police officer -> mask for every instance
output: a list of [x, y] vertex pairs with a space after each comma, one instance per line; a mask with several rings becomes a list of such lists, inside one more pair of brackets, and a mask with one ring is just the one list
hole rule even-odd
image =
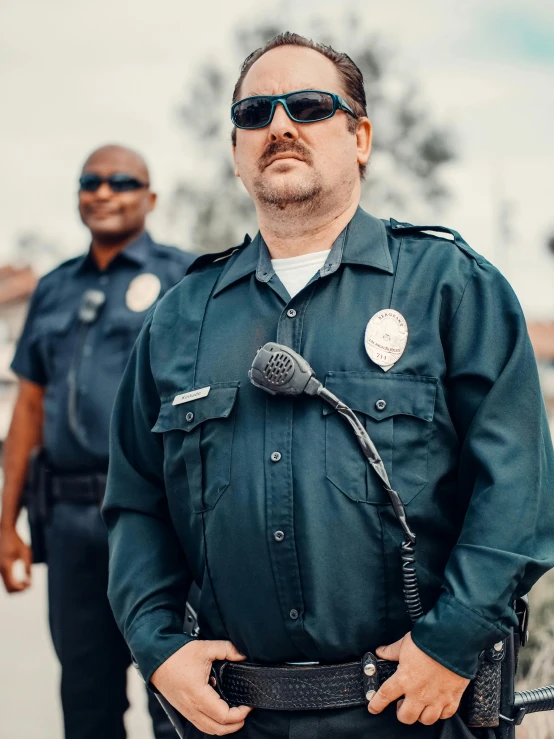
[[[512, 605], [554, 561], [554, 458], [534, 358], [520, 307], [510, 287], [496, 269], [453, 232], [378, 220], [359, 208], [360, 180], [370, 154], [371, 136], [361, 74], [349, 57], [292, 34], [281, 35], [247, 58], [234, 91], [234, 167], [256, 205], [260, 230], [253, 241], [218, 255], [198, 258], [178, 287], [163, 299], [147, 319], [121, 384], [114, 411], [110, 471], [104, 510], [111, 547], [109, 597], [118, 621], [144, 675], [197, 729], [186, 736], [232, 734], [249, 738], [492, 737], [491, 729], [469, 729], [458, 709], [461, 696], [478, 669], [481, 652], [501, 643], [516, 622]], [[248, 381], [252, 360], [265, 342], [279, 342], [307, 359], [321, 384], [355, 413], [377, 448], [393, 488], [388, 492], [361, 452], [356, 436], [339, 411], [315, 397], [282, 395], [277, 390], [295, 363], [275, 353], [262, 372], [276, 378], [273, 396]], [[423, 612], [413, 627], [405, 606], [400, 554], [402, 506], [390, 506], [393, 491], [401, 496], [408, 522], [417, 539], [417, 572]], [[358, 669], [367, 650], [399, 666], [378, 691], [367, 690], [368, 705], [350, 705], [348, 671]], [[199, 615], [201, 640], [191, 640], [181, 629], [187, 588], [192, 579], [202, 587]], [[326, 710], [301, 710], [311, 689]], [[368, 661], [363, 674], [372, 676], [376, 665]], [[408, 587], [410, 609], [416, 604]]]
[[[5, 471], [0, 544], [0, 570], [7, 592], [23, 591], [31, 584], [32, 553], [15, 531], [28, 462], [33, 448], [43, 445], [41, 484], [47, 480], [50, 506], [44, 533], [48, 566], [49, 618], [54, 646], [62, 668], [61, 693], [67, 739], [118, 739], [125, 736], [123, 716], [128, 706], [126, 695], [126, 671], [130, 664], [130, 654], [114, 620], [107, 598], [108, 556], [107, 534], [99, 512], [104, 493], [107, 469], [109, 420], [116, 391], [129, 355], [150, 306], [183, 277], [192, 257], [181, 250], [155, 243], [145, 229], [146, 216], [155, 208], [156, 196], [150, 188], [148, 168], [140, 155], [122, 146], [105, 146], [90, 154], [80, 176], [79, 207], [80, 217], [93, 236], [88, 253], [65, 262], [41, 279], [34, 294], [12, 366], [21, 383], [5, 448]], [[173, 729], [153, 695], [148, 698], [157, 738], [175, 736]], [[18, 558], [25, 562], [26, 580], [17, 580], [12, 566]]]

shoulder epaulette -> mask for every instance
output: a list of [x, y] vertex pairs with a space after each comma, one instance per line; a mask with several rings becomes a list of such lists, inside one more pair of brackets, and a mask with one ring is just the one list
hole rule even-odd
[[227, 250], [220, 252], [203, 254], [196, 258], [189, 267], [186, 273], [187, 275], [200, 269], [208, 265], [218, 262], [226, 260], [234, 254], [248, 245], [252, 240], [250, 236], [246, 234], [242, 243]]
[[[429, 236], [444, 240], [451, 241], [460, 249], [473, 259], [477, 259], [479, 255], [472, 249], [458, 232], [452, 229], [442, 226], [417, 226], [407, 223], [401, 223], [392, 218], [390, 220], [391, 229], [394, 235], [402, 236], [413, 235]], [[448, 240], [443, 234], [453, 237]]]

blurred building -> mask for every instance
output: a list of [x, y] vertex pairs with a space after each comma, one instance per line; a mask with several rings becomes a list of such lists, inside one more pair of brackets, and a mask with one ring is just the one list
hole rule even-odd
[[551, 427], [554, 434], [554, 321], [548, 322], [529, 322], [528, 327], [539, 369], [544, 397], [551, 422]]
[[16, 341], [22, 329], [26, 314], [29, 299], [37, 284], [37, 278], [30, 267], [0, 266], [0, 446], [7, 434], [16, 392], [16, 378], [9, 368], [14, 353]]

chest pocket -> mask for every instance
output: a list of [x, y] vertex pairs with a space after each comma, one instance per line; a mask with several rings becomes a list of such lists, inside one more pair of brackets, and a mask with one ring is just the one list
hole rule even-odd
[[240, 382], [210, 385], [209, 395], [174, 406], [171, 400], [163, 403], [156, 424], [151, 431], [164, 434], [164, 450], [165, 462], [164, 473], [167, 490], [178, 495], [186, 490], [183, 484], [185, 476], [188, 483], [188, 493], [194, 512], [202, 512], [213, 508], [230, 484], [232, 453], [236, 411], [234, 407]]
[[128, 310], [118, 309], [106, 316], [103, 323], [103, 333], [106, 343], [113, 352], [118, 355], [123, 355], [125, 359], [128, 357], [139, 334], [146, 315], [146, 311], [138, 314]]
[[[331, 372], [326, 375], [325, 386], [353, 409], [361, 420], [380, 453], [392, 486], [407, 505], [428, 481], [428, 457], [436, 392], [437, 378], [369, 372]], [[326, 404], [323, 409], [326, 426], [326, 476], [343, 493], [356, 502], [387, 504], [389, 500], [378, 477], [364, 457], [354, 434], [348, 423]]]
[[35, 324], [33, 333], [32, 342], [36, 346], [48, 383], [54, 382], [61, 378], [65, 379], [72, 359], [74, 348], [74, 341], [69, 341], [71, 331], [77, 319], [73, 313], [63, 313], [40, 317]]

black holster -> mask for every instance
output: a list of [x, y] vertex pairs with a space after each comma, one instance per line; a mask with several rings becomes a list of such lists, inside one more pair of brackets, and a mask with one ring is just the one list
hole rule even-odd
[[45, 537], [45, 529], [50, 515], [51, 503], [51, 472], [46, 462], [44, 449], [35, 449], [31, 455], [29, 462], [27, 476], [24, 489], [22, 504], [27, 510], [31, 541], [31, 545], [34, 564], [47, 562]]
[[529, 597], [525, 596], [516, 600], [514, 604], [514, 610], [518, 619], [518, 628], [513, 631], [505, 643], [505, 656], [502, 664], [500, 694], [499, 711], [500, 722], [494, 733], [497, 739], [515, 739], [515, 728], [521, 721], [525, 715], [525, 711], [518, 710], [515, 704], [515, 681], [518, 665], [519, 649], [527, 644], [528, 636], [529, 614]]
[[528, 636], [528, 627], [529, 609], [527, 596], [515, 600], [513, 607], [518, 619], [518, 625], [505, 640], [485, 652], [482, 656], [478, 673], [466, 690], [461, 704], [462, 714], [468, 726], [475, 728], [493, 728], [498, 739], [514, 739], [516, 721], [514, 717], [515, 678], [517, 670], [519, 649], [526, 644]]

